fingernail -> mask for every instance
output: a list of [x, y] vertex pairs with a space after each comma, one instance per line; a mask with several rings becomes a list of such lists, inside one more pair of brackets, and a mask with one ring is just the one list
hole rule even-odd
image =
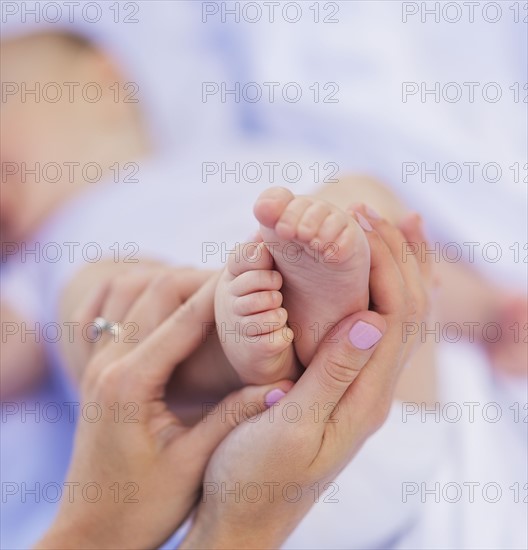
[[356, 212], [356, 216], [359, 224], [364, 230], [369, 232], [373, 230], [372, 226], [371, 225], [366, 218], [359, 213]]
[[283, 391], [279, 389], [274, 389], [269, 392], [265, 397], [265, 403], [267, 407], [270, 407], [280, 400], [280, 399], [286, 395], [287, 394]]
[[381, 217], [375, 210], [368, 206], [366, 206], [365, 209], [365, 211], [369, 217], [377, 220], [382, 219]]
[[358, 349], [363, 350], [367, 350], [374, 346], [381, 338], [382, 334], [379, 329], [372, 325], [360, 320], [353, 326], [349, 333], [349, 341]]
[[260, 250], [259, 250], [261, 245], [260, 244], [256, 244], [253, 249], [253, 251], [248, 254], [248, 260], [252, 261], [257, 259], [260, 254]]

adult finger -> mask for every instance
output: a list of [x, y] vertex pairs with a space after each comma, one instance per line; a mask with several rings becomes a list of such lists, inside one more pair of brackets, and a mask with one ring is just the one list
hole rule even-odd
[[175, 367], [185, 359], [205, 341], [209, 332], [214, 325], [214, 296], [219, 274], [215, 274], [201, 288], [179, 307], [174, 311], [149, 335], [124, 358], [120, 368], [126, 369], [131, 380], [140, 380], [135, 386], [139, 394], [138, 398], [146, 399], [150, 396], [163, 395], [164, 388]]
[[[381, 314], [385, 314], [389, 329], [384, 339], [384, 348], [390, 350], [389, 355], [400, 358], [400, 368], [410, 356], [415, 348], [416, 338], [406, 336], [408, 332], [416, 334], [416, 322], [424, 317], [429, 308], [430, 300], [421, 272], [413, 255], [408, 262], [403, 262], [402, 257], [397, 254], [401, 251], [404, 238], [400, 231], [390, 226], [386, 221], [372, 215], [372, 211], [363, 208], [365, 215], [370, 217], [366, 220], [370, 228], [365, 230], [371, 251], [370, 291], [371, 297], [371, 307]], [[391, 243], [390, 247], [387, 242]]]
[[[371, 250], [370, 293], [372, 309], [385, 316], [388, 326], [388, 330], [384, 337], [383, 347], [388, 357], [399, 358], [398, 370], [403, 364], [405, 359], [412, 352], [413, 344], [411, 338], [405, 341], [404, 334], [406, 323], [413, 323], [417, 312], [417, 299], [413, 293], [421, 292], [424, 286], [418, 268], [413, 273], [413, 277], [402, 267], [401, 257], [395, 256], [401, 245], [402, 235], [398, 236], [399, 231], [392, 231], [389, 225], [372, 211], [363, 206], [354, 208], [362, 211], [368, 219], [361, 214], [359, 220], [362, 224]], [[381, 362], [378, 367], [382, 378], [386, 378], [385, 363]], [[393, 369], [394, 361], [390, 361], [386, 368]], [[391, 247], [387, 246], [386, 239], [392, 242]]]
[[108, 362], [122, 357], [134, 347], [143, 341], [191, 296], [199, 288], [211, 277], [211, 272], [189, 269], [174, 268], [164, 270], [154, 275], [146, 287], [129, 309], [119, 328], [119, 334], [106, 348], [105, 355]]
[[[132, 271], [115, 277], [109, 284], [105, 300], [96, 316], [103, 319], [108, 322], [113, 324], [116, 329], [123, 324], [125, 317], [136, 301], [156, 276], [165, 270], [159, 267], [148, 267]], [[99, 328], [101, 332], [100, 336], [94, 347], [94, 351], [97, 352], [109, 344], [114, 344], [119, 342], [119, 340], [127, 337], [123, 333], [103, 331]], [[90, 320], [94, 321], [95, 317]]]
[[82, 379], [85, 368], [94, 352], [96, 339], [101, 337], [92, 321], [99, 315], [108, 293], [109, 285], [109, 281], [102, 281], [88, 294], [73, 313], [72, 317], [72, 321], [77, 326], [81, 327], [82, 338], [69, 341], [67, 346], [64, 347], [63, 351], [66, 363], [78, 382]]
[[348, 387], [332, 417], [332, 426], [337, 432], [333, 440], [333, 453], [341, 452], [345, 458], [352, 456], [365, 439], [383, 425], [389, 412], [393, 399], [395, 386], [404, 363], [403, 356], [406, 348], [402, 343], [401, 332], [396, 325], [388, 328], [382, 340], [375, 350], [367, 364], [358, 375], [354, 383]]
[[[362, 213], [367, 217], [368, 221], [387, 245], [400, 271], [406, 287], [405, 294], [409, 307], [413, 312], [412, 316], [420, 319], [424, 317], [428, 311], [430, 306], [429, 286], [420, 267], [420, 261], [416, 254], [416, 248], [421, 250], [426, 243], [422, 241], [420, 243], [408, 242], [402, 232], [396, 227], [380, 217], [370, 208], [363, 206]], [[410, 226], [416, 226], [420, 218], [416, 214], [411, 216]], [[418, 231], [417, 227], [413, 227], [414, 232]]]
[[192, 428], [188, 434], [190, 446], [194, 449], [197, 455], [208, 459], [220, 442], [238, 425], [251, 418], [258, 421], [255, 417], [267, 409], [276, 396], [285, 394], [293, 387], [293, 382], [286, 380], [271, 385], [261, 386], [248, 386], [232, 393], [219, 403], [206, 403], [202, 404], [203, 419]]
[[371, 263], [369, 281], [371, 308], [382, 315], [399, 316], [406, 307], [408, 299], [405, 282], [398, 264], [386, 242], [372, 225], [360, 214], [358, 221], [363, 228], [370, 248]]
[[[387, 328], [385, 320], [377, 313], [370, 311], [355, 313], [338, 324], [335, 329], [330, 331], [325, 340], [319, 347], [313, 360], [294, 387], [280, 403], [283, 407], [293, 402], [300, 408], [303, 418], [308, 419], [312, 418], [310, 412], [315, 407], [327, 415], [331, 413], [349, 387], [354, 381], [369, 360]], [[320, 431], [324, 431], [325, 426], [324, 422], [319, 422]]]
[[432, 259], [430, 254], [425, 254], [428, 248], [428, 241], [424, 231], [422, 218], [418, 214], [414, 213], [408, 216], [400, 223], [399, 228], [402, 232], [408, 245], [408, 249], [414, 254], [419, 268], [427, 286], [431, 286], [433, 283], [434, 272]]

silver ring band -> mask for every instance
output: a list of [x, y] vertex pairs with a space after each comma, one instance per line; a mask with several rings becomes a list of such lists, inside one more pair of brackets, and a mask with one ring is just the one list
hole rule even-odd
[[102, 332], [106, 332], [113, 335], [114, 337], [118, 337], [120, 327], [119, 323], [115, 322], [111, 322], [107, 320], [102, 317], [97, 317], [92, 323]]

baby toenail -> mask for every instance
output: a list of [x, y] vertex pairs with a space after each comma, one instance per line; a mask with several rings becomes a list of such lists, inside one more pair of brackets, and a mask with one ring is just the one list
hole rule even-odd
[[355, 213], [359, 224], [365, 231], [370, 232], [374, 229], [373, 228], [366, 218], [359, 213]]
[[260, 244], [254, 246], [253, 250], [249, 252], [248, 256], [248, 260], [250, 261], [254, 261], [261, 258], [260, 257], [261, 253]]

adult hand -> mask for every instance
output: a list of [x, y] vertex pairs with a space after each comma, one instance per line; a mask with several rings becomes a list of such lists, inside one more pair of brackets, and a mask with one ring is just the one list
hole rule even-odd
[[[135, 324], [137, 329], [132, 342], [106, 334], [96, 346], [96, 354], [86, 368], [81, 381], [82, 411], [77, 430], [73, 457], [65, 486], [69, 488], [69, 494], [65, 494], [56, 521], [36, 548], [156, 548], [177, 529], [195, 503], [201, 490], [201, 482], [209, 457], [218, 444], [236, 426], [236, 419], [225, 423], [218, 410], [210, 412], [205, 421], [188, 428], [169, 410], [164, 400], [165, 387], [174, 368], [201, 344], [204, 324], [213, 320], [213, 299], [216, 277], [212, 277], [198, 292], [181, 305], [181, 274], [176, 270], [166, 272], [145, 287], [136, 300], [130, 300], [130, 295], [138, 292], [137, 280], [121, 280], [118, 295], [110, 293], [100, 310], [106, 319]], [[283, 383], [265, 387], [249, 387], [228, 396], [221, 404], [225, 409], [244, 408], [249, 402], [254, 411], [265, 410], [265, 394], [278, 387], [287, 390], [291, 384]]]
[[[171, 268], [159, 262], [143, 260], [141, 264], [124, 264], [116, 273], [116, 265], [103, 262], [82, 271], [70, 284], [74, 288], [67, 291], [60, 308], [62, 321], [76, 323], [83, 328], [83, 335], [97, 316], [101, 316], [112, 321], [124, 321], [126, 312], [130, 310], [131, 306], [155, 280], [159, 290], [167, 294], [165, 305], [159, 304], [160, 309], [152, 314], [163, 320], [171, 313], [168, 308], [175, 309], [189, 298], [212, 276], [213, 272], [188, 268]], [[76, 383], [80, 382], [87, 364], [101, 345], [108, 342], [108, 337], [104, 337], [97, 341], [97, 333], [92, 341], [87, 333], [84, 338], [75, 340], [65, 339], [61, 340], [64, 365]], [[130, 343], [136, 340], [136, 322], [122, 323], [119, 340], [125, 343]], [[170, 280], [172, 287], [168, 287], [164, 280]], [[75, 297], [75, 309], [72, 302]], [[84, 297], [79, 300], [79, 295]]]
[[[203, 494], [194, 524], [184, 544], [183, 548], [263, 548], [280, 546], [314, 502], [314, 498], [341, 470], [358, 450], [367, 437], [382, 425], [390, 408], [395, 382], [415, 343], [402, 338], [404, 324], [422, 319], [428, 309], [427, 284], [430, 266], [420, 266], [415, 255], [405, 261], [401, 255], [405, 238], [399, 230], [363, 211], [361, 223], [365, 230], [371, 247], [371, 266], [370, 289], [373, 310], [355, 314], [339, 323], [336, 332], [321, 345], [313, 361], [296, 384], [287, 394], [275, 393], [276, 404], [248, 422], [244, 422], [228, 435], [213, 454], [205, 475]], [[407, 230], [424, 239], [416, 219]]]

